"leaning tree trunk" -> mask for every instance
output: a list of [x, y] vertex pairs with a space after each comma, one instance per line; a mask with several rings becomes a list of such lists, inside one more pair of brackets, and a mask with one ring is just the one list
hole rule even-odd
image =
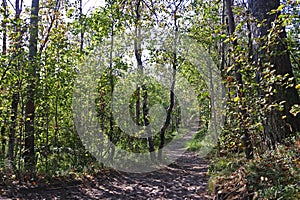
[[27, 93], [27, 99], [25, 109], [25, 114], [26, 118], [25, 125], [25, 149], [24, 156], [25, 166], [25, 170], [29, 172], [34, 172], [36, 163], [35, 154], [34, 132], [35, 132], [34, 126], [35, 112], [35, 99], [36, 81], [37, 59], [37, 54], [38, 32], [38, 22], [39, 0], [32, 0], [30, 26], [29, 33], [30, 31], [29, 52], [28, 80]]
[[[276, 23], [275, 19], [278, 17], [279, 13], [273, 14], [268, 14], [272, 9], [277, 9], [280, 4], [280, 0], [267, 0], [263, 1], [259, 0], [249, 0], [249, 9], [254, 18], [261, 22], [266, 18], [266, 22], [261, 26], [254, 25], [252, 28], [252, 33], [254, 38], [260, 38], [260, 45], [254, 45], [256, 56], [255, 56], [257, 63], [261, 69], [262, 72], [264, 68], [263, 63], [270, 63], [275, 72], [274, 76], [281, 75], [288, 75], [288, 78], [294, 78], [292, 67], [290, 60], [289, 54], [287, 50], [287, 46], [284, 40], [286, 37], [285, 29], [278, 30], [276, 43], [268, 46], [269, 51], [264, 50], [259, 50], [260, 47], [267, 46], [267, 39], [263, 37], [268, 35], [273, 23]], [[264, 122], [264, 138], [269, 148], [275, 147], [277, 143], [282, 143], [286, 137], [300, 130], [300, 115], [294, 116], [289, 112], [292, 106], [300, 103], [299, 95], [295, 87], [296, 82], [293, 80], [293, 87], [287, 87], [282, 84], [277, 84], [271, 83], [269, 84], [276, 92], [268, 97], [268, 103], [270, 104], [279, 103], [285, 101], [284, 106], [284, 111], [280, 112], [279, 110], [274, 108], [265, 115], [266, 119]], [[262, 82], [262, 78], [259, 79], [260, 83]], [[258, 63], [260, 59], [261, 63]], [[263, 77], [261, 74], [259, 77]]]
[[169, 96], [170, 100], [169, 105], [167, 109], [166, 118], [160, 130], [160, 141], [158, 155], [158, 160], [161, 161], [162, 161], [163, 157], [162, 155], [163, 153], [163, 149], [165, 145], [165, 135], [168, 127], [170, 126], [172, 114], [173, 109], [175, 105], [175, 96], [174, 92], [176, 81], [177, 61], [177, 52], [178, 34], [177, 12], [178, 7], [179, 7], [181, 2], [176, 6], [173, 17], [175, 29], [175, 35], [173, 47], [174, 48], [172, 54], [173, 54], [172, 61], [172, 75], [170, 91]]

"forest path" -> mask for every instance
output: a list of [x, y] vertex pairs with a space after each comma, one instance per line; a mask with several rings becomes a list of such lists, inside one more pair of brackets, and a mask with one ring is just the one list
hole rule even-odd
[[112, 170], [105, 170], [93, 176], [88, 176], [78, 181], [73, 181], [66, 183], [60, 183], [43, 187], [29, 188], [20, 188], [11, 193], [7, 198], [0, 196], [0, 199], [69, 199], [87, 199], [91, 200], [106, 199], [213, 199], [207, 195], [208, 178], [207, 174], [208, 166], [207, 162], [203, 159], [190, 152], [185, 152], [176, 162], [157, 171], [146, 173], [131, 173], [119, 172]]

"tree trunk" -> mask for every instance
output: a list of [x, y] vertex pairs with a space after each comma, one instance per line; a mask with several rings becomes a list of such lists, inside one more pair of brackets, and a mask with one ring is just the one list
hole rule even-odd
[[16, 130], [17, 118], [18, 112], [19, 96], [19, 92], [15, 92], [12, 96], [11, 113], [11, 117], [10, 132], [9, 136], [8, 151], [8, 157], [11, 163], [12, 162], [14, 161], [14, 156], [15, 140]]
[[80, 6], [79, 4], [80, 18], [81, 27], [80, 30], [80, 53], [81, 53], [83, 52], [84, 38], [83, 21], [82, 19], [83, 13], [83, 9], [82, 0], [80, 0], [79, 2]]
[[152, 133], [150, 127], [147, 125], [151, 124], [149, 122], [149, 118], [148, 113], [149, 115], [148, 100], [148, 94], [146, 85], [144, 85], [142, 86], [143, 98], [143, 117], [144, 125], [146, 128], [147, 136], [148, 146], [150, 154], [151, 161], [155, 161], [156, 159], [154, 144], [152, 138]]
[[26, 119], [25, 124], [25, 152], [24, 152], [25, 170], [28, 172], [34, 173], [36, 164], [35, 153], [34, 133], [35, 131], [34, 125], [35, 113], [35, 98], [36, 82], [37, 60], [37, 54], [38, 32], [38, 24], [39, 0], [32, 0], [31, 11], [30, 25], [29, 32], [30, 32], [29, 51], [28, 81], [29, 81], [27, 88], [27, 99], [25, 109], [25, 115]]
[[[7, 5], [7, 1], [5, 0], [2, 1], [3, 14], [2, 29], [3, 29], [2, 38], [2, 55], [4, 56], [6, 55], [7, 47], [7, 21], [6, 21], [8, 16]], [[2, 147], [0, 152], [0, 156], [4, 158], [5, 156], [6, 141], [5, 136], [5, 132], [6, 128], [5, 127], [5, 123], [1, 124], [0, 129], [1, 145]], [[2, 106], [1, 103], [0, 106]], [[0, 113], [1, 115], [1, 111]], [[1, 89], [2, 91], [2, 88]]]
[[[135, 55], [137, 63], [137, 67], [140, 73], [144, 74], [144, 70], [142, 60], [142, 56], [141, 39], [142, 41], [141, 34], [141, 26], [140, 22], [141, 18], [140, 9], [142, 1], [140, 0], [136, 0], [135, 9], [136, 18], [135, 21], [135, 34], [134, 47]], [[148, 102], [147, 97], [148, 99], [147, 90], [147, 86], [143, 84], [142, 86], [143, 102], [142, 108], [143, 110], [143, 119], [144, 123], [143, 124], [146, 128], [147, 137], [148, 149], [150, 153], [150, 157], [151, 161], [155, 161], [156, 159], [155, 150], [152, 136], [151, 131], [149, 127], [146, 127], [149, 125], [148, 108]], [[136, 112], [137, 122], [139, 122], [139, 118], [140, 114], [139, 113], [141, 88], [137, 85], [137, 93]]]
[[[110, 89], [111, 101], [113, 98], [114, 86], [113, 67], [113, 59], [114, 41], [114, 26], [113, 7], [113, 1], [110, 2], [111, 14], [111, 20], [112, 18], [111, 27], [111, 31], [110, 56], [110, 61], [109, 65], [110, 73], [110, 83], [111, 91]], [[110, 127], [109, 134], [109, 138], [110, 142], [114, 143], [114, 125], [113, 108], [112, 109], [113, 102], [112, 102], [111, 103], [111, 108], [109, 120]], [[115, 151], [115, 147], [116, 146], [112, 145], [110, 151], [109, 158], [109, 160], [112, 164], [114, 157]], [[82, 43], [83, 45], [83, 41], [82, 39]]]
[[[252, 159], [253, 157], [253, 147], [251, 142], [251, 138], [249, 132], [249, 131], [246, 125], [246, 112], [242, 101], [240, 101], [239, 112], [241, 116], [240, 123], [241, 127], [242, 139], [242, 143], [244, 144], [245, 148], [245, 154], [247, 159]], [[235, 31], [236, 28], [235, 23], [234, 16], [232, 8], [232, 0], [226, 0], [226, 4], [228, 19], [228, 27], [229, 35], [233, 35]], [[238, 63], [234, 62], [235, 75], [237, 87], [237, 97], [241, 98], [241, 100], [244, 96], [243, 89], [243, 84], [242, 75], [240, 72], [241, 67]], [[238, 46], [237, 39], [235, 39], [232, 44], [235, 52], [236, 47]]]
[[7, 50], [7, 21], [6, 21], [8, 16], [7, 3], [7, 1], [5, 0], [2, 1], [3, 14], [2, 29], [3, 29], [2, 32], [3, 32], [2, 35], [3, 39], [2, 37], [2, 54], [5, 55]]
[[174, 19], [175, 33], [173, 54], [172, 67], [172, 75], [170, 91], [169, 98], [170, 96], [170, 103], [168, 108], [167, 109], [167, 115], [164, 123], [160, 130], [160, 142], [158, 154], [158, 160], [162, 161], [162, 154], [163, 148], [165, 145], [165, 135], [166, 131], [169, 126], [171, 122], [171, 118], [173, 109], [175, 104], [175, 97], [174, 92], [176, 80], [177, 62], [177, 48], [178, 32], [177, 13], [177, 11], [182, 1], [180, 1], [178, 5], [177, 4], [174, 11], [174, 15], [173, 21]]
[[[284, 40], [286, 37], [286, 33], [284, 27], [282, 30], [278, 30], [277, 41], [279, 43], [268, 46], [269, 52], [265, 50], [258, 51], [259, 47], [266, 46], [268, 42], [263, 37], [268, 35], [268, 31], [272, 28], [272, 24], [275, 20], [279, 13], [270, 15], [269, 12], [274, 9], [277, 9], [280, 4], [280, 0], [267, 0], [263, 1], [257, 0], [249, 0], [249, 9], [254, 18], [255, 18], [260, 22], [266, 18], [266, 22], [261, 26], [254, 25], [252, 29], [253, 38], [260, 38], [260, 46], [256, 45], [255, 47], [256, 55], [256, 60], [260, 59], [262, 63], [257, 64], [262, 68], [264, 68], [263, 63], [271, 62], [272, 70], [276, 70], [274, 76], [281, 75], [283, 76], [288, 74], [288, 78], [294, 78], [294, 76], [290, 59], [286, 44]], [[269, 148], [274, 148], [278, 143], [282, 143], [285, 138], [298, 131], [300, 131], [300, 116], [299, 114], [295, 117], [289, 112], [292, 106], [300, 103], [299, 95], [295, 87], [294, 87], [296, 83], [294, 79], [292, 82], [294, 86], [286, 88], [283, 84], [270, 84], [277, 91], [267, 99], [269, 104], [278, 103], [285, 101], [284, 106], [284, 111], [281, 112], [275, 108], [266, 114], [266, 119], [264, 122], [264, 131], [265, 141]], [[286, 119], [282, 118], [286, 115]], [[262, 81], [260, 77], [260, 82]], [[272, 55], [269, 53], [272, 52]]]
[[136, 89], [136, 96], [135, 111], [136, 125], [138, 125], [139, 127], [140, 123], [140, 88], [137, 84]]
[[[15, 140], [16, 130], [17, 118], [19, 101], [20, 95], [18, 91], [13, 91], [15, 92], [12, 94], [11, 113], [11, 117], [10, 130], [8, 146], [8, 157], [11, 163], [13, 163], [14, 157]], [[15, 25], [14, 29], [16, 37], [15, 38], [15, 46], [14, 57], [16, 57], [15, 70], [18, 71], [20, 63], [19, 62], [19, 55], [21, 40], [22, 40], [20, 22], [19, 24], [20, 19], [21, 9], [21, 5], [19, 0], [16, 0], [15, 3]], [[18, 81], [14, 84], [14, 88], [17, 90], [19, 89], [19, 81], [17, 80]]]
[[5, 156], [6, 141], [4, 134], [5, 134], [5, 126], [2, 126], [0, 130], [0, 132], [1, 136], [0, 134], [1, 138], [2, 136], [1, 143], [0, 158], [4, 158]]

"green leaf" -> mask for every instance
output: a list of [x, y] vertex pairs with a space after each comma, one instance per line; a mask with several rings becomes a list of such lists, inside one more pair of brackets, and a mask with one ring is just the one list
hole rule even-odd
[[238, 102], [240, 99], [240, 97], [235, 97], [234, 100], [234, 102]]
[[278, 11], [282, 11], [285, 6], [286, 5], [280, 5], [277, 9]]
[[226, 38], [228, 36], [226, 34], [222, 34], [221, 37], [222, 38]]

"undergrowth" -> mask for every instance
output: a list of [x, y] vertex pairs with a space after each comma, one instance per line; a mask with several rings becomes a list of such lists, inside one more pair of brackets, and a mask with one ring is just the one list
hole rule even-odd
[[228, 154], [223, 157], [211, 156], [212, 161], [209, 170], [210, 179], [209, 184], [209, 191], [214, 194], [216, 200], [221, 199], [248, 199], [277, 200], [281, 199], [284, 200], [295, 200], [300, 199], [300, 141], [296, 140], [293, 145], [289, 146], [280, 145], [274, 150], [270, 150], [266, 151], [260, 155], [256, 155], [253, 160], [246, 160], [243, 154], [237, 153]]

